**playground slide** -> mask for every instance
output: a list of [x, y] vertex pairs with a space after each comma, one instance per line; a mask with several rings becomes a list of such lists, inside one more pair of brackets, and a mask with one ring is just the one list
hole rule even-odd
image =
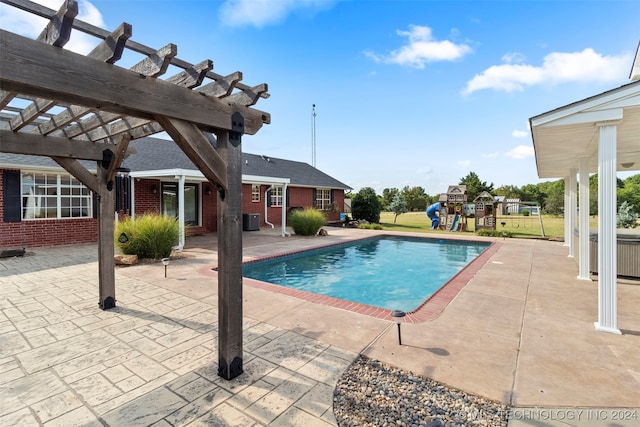
[[456, 213], [454, 219], [450, 228], [450, 231], [457, 231], [460, 219], [460, 215]]
[[437, 229], [439, 224], [439, 217], [437, 214], [440, 208], [440, 204], [441, 203], [437, 202], [428, 207], [426, 210], [426, 214], [432, 222], [431, 227], [431, 229]]

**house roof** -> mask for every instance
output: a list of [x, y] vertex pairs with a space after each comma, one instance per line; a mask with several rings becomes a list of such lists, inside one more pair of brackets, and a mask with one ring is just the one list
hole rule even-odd
[[[350, 190], [350, 187], [306, 163], [254, 154], [242, 153], [242, 176], [254, 176], [274, 178], [288, 178], [291, 186], [314, 187]], [[124, 160], [121, 166], [135, 172], [182, 169], [197, 171], [195, 166], [178, 146], [171, 140], [148, 137], [130, 141], [129, 148], [135, 149], [135, 154], [131, 155]], [[30, 156], [4, 153], [0, 153], [0, 168], [34, 168], [51, 170], [55, 169], [60, 170], [60, 166], [48, 157]], [[90, 170], [95, 170], [94, 162], [82, 162]]]
[[578, 156], [590, 157], [589, 172], [597, 172], [599, 131], [598, 123], [612, 122], [617, 124], [617, 156], [618, 170], [637, 170], [640, 166], [640, 80], [564, 106], [531, 118], [530, 120], [538, 174], [539, 178], [561, 178], [569, 175], [570, 168], [577, 168]]

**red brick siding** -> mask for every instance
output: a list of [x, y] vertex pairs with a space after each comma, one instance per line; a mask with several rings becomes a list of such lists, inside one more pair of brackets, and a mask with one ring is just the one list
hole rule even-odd
[[[98, 237], [98, 221], [93, 218], [49, 220], [39, 220], [16, 222], [4, 222], [3, 213], [3, 173], [0, 169], [0, 248], [22, 247], [24, 245], [31, 247], [81, 243], [96, 242]], [[133, 179], [135, 199], [135, 216], [147, 213], [160, 213], [161, 188], [159, 180], [141, 179]], [[217, 202], [218, 192], [209, 184], [203, 184], [201, 195], [202, 202], [201, 225], [196, 227], [189, 227], [188, 233], [195, 234], [202, 234], [217, 231]], [[260, 202], [251, 202], [251, 184], [244, 184], [242, 190], [243, 204], [243, 213], [256, 213], [260, 215], [260, 225], [265, 227], [264, 202], [264, 193], [268, 186], [262, 184]], [[312, 188], [289, 187], [289, 207], [312, 207], [314, 204]], [[339, 210], [330, 216], [329, 220], [339, 220], [339, 211], [343, 211], [344, 201], [344, 192], [340, 190], [334, 190], [334, 202]], [[281, 207], [267, 207], [268, 221], [277, 226], [281, 225]], [[207, 194], [206, 188], [211, 188], [211, 194]], [[121, 211], [121, 219], [125, 216]], [[156, 193], [152, 191], [155, 185]]]

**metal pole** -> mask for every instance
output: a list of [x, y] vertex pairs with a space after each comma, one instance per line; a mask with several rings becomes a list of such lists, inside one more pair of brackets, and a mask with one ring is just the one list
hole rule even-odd
[[315, 169], [316, 165], [316, 123], [315, 121], [316, 117], [315, 104], [312, 104], [312, 165]]
[[401, 336], [401, 324], [399, 323], [397, 323], [398, 333], [398, 337], [399, 345], [402, 345]]

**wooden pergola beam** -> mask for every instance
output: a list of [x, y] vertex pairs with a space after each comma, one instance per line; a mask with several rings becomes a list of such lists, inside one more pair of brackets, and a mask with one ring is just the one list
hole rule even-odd
[[38, 134], [23, 132], [15, 132], [7, 130], [0, 130], [0, 152], [29, 155], [44, 156], [51, 156], [73, 158], [87, 160], [99, 161], [103, 159], [103, 149], [113, 149], [114, 144], [98, 143], [93, 143], [88, 141], [72, 140], [50, 136], [43, 136]]
[[10, 91], [52, 99], [71, 104], [90, 106], [98, 105], [101, 110], [153, 120], [156, 115], [169, 117], [192, 122], [206, 131], [231, 130], [232, 126], [230, 116], [238, 110], [245, 119], [245, 133], [254, 134], [266, 123], [270, 121], [270, 114], [238, 105], [231, 106], [216, 98], [204, 96], [182, 87], [155, 79], [141, 80], [139, 74], [103, 63], [65, 50], [54, 50], [49, 46], [0, 29], [0, 61], [4, 66], [0, 80], [1, 90]]
[[73, 22], [78, 13], [78, 3], [74, 0], [66, 0], [55, 15], [51, 17], [49, 22], [38, 37], [38, 40], [43, 41], [44, 43], [59, 47], [64, 46], [69, 40], [73, 26]]

